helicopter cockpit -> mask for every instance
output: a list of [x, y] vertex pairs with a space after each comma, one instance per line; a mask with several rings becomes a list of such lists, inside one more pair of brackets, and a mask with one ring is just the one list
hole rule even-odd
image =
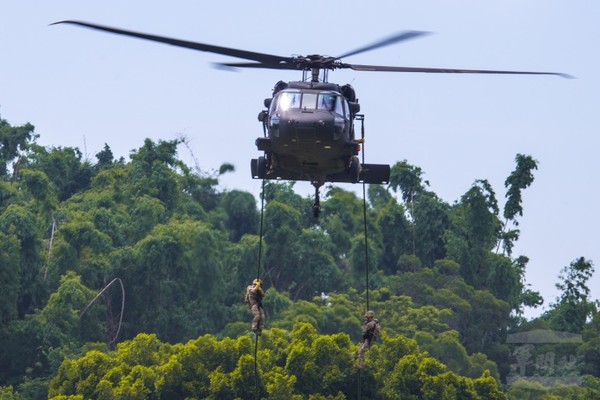
[[293, 110], [312, 111], [316, 110], [332, 112], [341, 116], [349, 117], [349, 110], [348, 105], [344, 98], [339, 94], [332, 91], [303, 91], [295, 89], [285, 89], [275, 95], [275, 98], [271, 105], [270, 114], [283, 111]]
[[282, 138], [280, 144], [289, 146], [307, 138], [317, 138], [313, 134], [317, 135], [320, 143], [327, 147], [331, 145], [328, 141], [341, 139], [352, 140], [351, 127], [352, 116], [349, 104], [345, 97], [337, 91], [326, 89], [287, 88], [277, 92], [270, 103], [268, 113], [269, 117], [267, 125], [271, 137]]

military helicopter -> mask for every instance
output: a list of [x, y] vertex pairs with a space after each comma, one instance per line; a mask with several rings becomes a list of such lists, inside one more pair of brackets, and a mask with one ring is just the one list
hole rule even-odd
[[[426, 35], [424, 31], [403, 31], [335, 57], [317, 54], [287, 57], [218, 46], [125, 30], [81, 21], [65, 20], [51, 24], [71, 24], [103, 31], [167, 44], [179, 47], [225, 55], [251, 61], [215, 64], [224, 68], [259, 68], [302, 71], [301, 81], [286, 82], [278, 81], [274, 87], [272, 96], [264, 101], [265, 110], [259, 111], [258, 118], [263, 127], [263, 136], [256, 139], [256, 148], [264, 154], [251, 161], [252, 178], [309, 181], [315, 188], [314, 217], [318, 217], [320, 212], [319, 188], [326, 182], [368, 183], [373, 184], [390, 183], [390, 166], [386, 164], [367, 164], [360, 161], [358, 156], [364, 141], [364, 114], [359, 114], [360, 108], [354, 88], [348, 84], [340, 85], [328, 82], [328, 72], [338, 69], [349, 69], [360, 71], [496, 74], [517, 74], [570, 76], [562, 73], [548, 72], [451, 69], [350, 64], [341, 62], [343, 58]], [[356, 138], [354, 121], [361, 121], [361, 138]]]

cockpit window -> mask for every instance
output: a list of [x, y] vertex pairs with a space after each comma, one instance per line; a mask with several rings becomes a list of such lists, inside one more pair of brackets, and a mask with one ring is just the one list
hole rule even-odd
[[330, 94], [320, 94], [319, 97], [318, 105], [318, 109], [329, 111], [333, 111], [335, 102], [335, 96], [334, 96]]
[[318, 103], [318, 108], [322, 110], [331, 111], [343, 116], [344, 114], [344, 101], [340, 96], [332, 94], [326, 93], [320, 93]]
[[316, 108], [317, 100], [317, 94], [315, 93], [303, 93], [302, 105], [302, 109], [305, 110], [313, 110]]
[[301, 92], [281, 92], [278, 99], [277, 104], [277, 110], [285, 111], [291, 109], [296, 109], [300, 108], [301, 100]]
[[343, 116], [344, 116], [344, 109], [343, 104], [345, 104], [345, 102], [342, 98], [341, 96], [335, 96], [336, 100], [334, 106], [334, 112]]

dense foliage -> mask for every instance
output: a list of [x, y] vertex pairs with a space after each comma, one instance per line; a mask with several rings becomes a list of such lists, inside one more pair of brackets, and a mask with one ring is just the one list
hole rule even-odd
[[[230, 164], [211, 174], [192, 170], [177, 158], [178, 140], [153, 142], [149, 139], [126, 160], [116, 160], [107, 144], [93, 162], [82, 158], [79, 149], [38, 146], [32, 124], [15, 127], [0, 118], [0, 399], [227, 399], [244, 398], [297, 399], [495, 399], [518, 398], [597, 398], [600, 394], [600, 316], [586, 284], [594, 272], [592, 261], [580, 256], [563, 268], [556, 287], [563, 293], [542, 317], [529, 322], [522, 318], [524, 307], [536, 307], [544, 301], [524, 280], [527, 256], [513, 256], [512, 249], [519, 236], [517, 217], [523, 216], [522, 191], [532, 184], [537, 163], [531, 156], [517, 154], [515, 170], [506, 178], [506, 202], [502, 211], [490, 182], [480, 179], [454, 204], [447, 204], [429, 189], [422, 170], [403, 161], [393, 165], [390, 186], [370, 185], [365, 203], [353, 192], [337, 186], [328, 186], [320, 219], [312, 218], [311, 200], [294, 193], [294, 183], [266, 182], [264, 186], [264, 236], [259, 235], [261, 212], [253, 195], [239, 190], [219, 191], [219, 175], [231, 169]], [[575, 344], [527, 348], [533, 361], [552, 353], [552, 373], [578, 377], [576, 384], [552, 388], [540, 381], [506, 385], [520, 367], [530, 376], [548, 376], [549, 369], [524, 359], [507, 337], [515, 332], [552, 330], [574, 334], [581, 339]], [[264, 301], [268, 327], [257, 344], [249, 332], [250, 316], [242, 301], [245, 288], [258, 272], [268, 289]], [[361, 338], [360, 323], [367, 306], [375, 311], [385, 333], [367, 355], [367, 368], [358, 372], [355, 356]], [[362, 205], [367, 207], [366, 239]], [[570, 362], [557, 370], [560, 356]]]

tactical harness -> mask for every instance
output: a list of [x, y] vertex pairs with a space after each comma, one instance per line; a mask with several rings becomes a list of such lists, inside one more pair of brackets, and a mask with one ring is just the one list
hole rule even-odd
[[363, 341], [368, 339], [369, 343], [370, 343], [374, 342], [378, 334], [380, 333], [381, 329], [380, 325], [377, 319], [372, 320], [375, 322], [374, 326], [366, 331], [363, 336]]

